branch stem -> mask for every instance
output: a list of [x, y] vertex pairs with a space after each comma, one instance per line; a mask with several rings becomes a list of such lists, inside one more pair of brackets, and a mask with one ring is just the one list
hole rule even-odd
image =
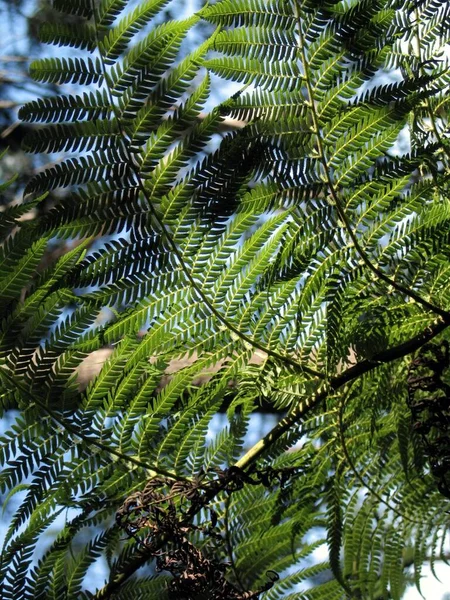
[[344, 205], [335, 187], [333, 177], [329, 169], [328, 161], [320, 131], [320, 124], [315, 104], [314, 91], [312, 86], [308, 62], [305, 49], [305, 42], [300, 19], [298, 6], [294, 3], [298, 28], [299, 50], [304, 72], [304, 81], [308, 95], [309, 102], [314, 131], [316, 135], [317, 148], [331, 197], [336, 207], [339, 216], [344, 225], [357, 253], [368, 269], [374, 273], [377, 277], [389, 285], [397, 291], [411, 298], [416, 302], [428, 310], [446, 319], [450, 319], [450, 312], [446, 311], [426, 300], [413, 290], [402, 285], [391, 278], [375, 265], [372, 262], [361, 246], [357, 236], [353, 230], [352, 225], [346, 213]]
[[[288, 355], [280, 353], [266, 346], [243, 332], [226, 318], [213, 304], [202, 289], [200, 283], [196, 281], [189, 267], [184, 260], [183, 256], [168, 228], [153, 206], [151, 199], [142, 179], [138, 166], [129, 150], [128, 146], [125, 143], [125, 150], [130, 165], [133, 170], [137, 180], [139, 189], [146, 200], [150, 211], [160, 231], [164, 234], [188, 281], [205, 305], [218, 320], [221, 323], [238, 337], [245, 343], [264, 352], [268, 355], [295, 368], [300, 371], [313, 377], [317, 377], [321, 379], [325, 379], [326, 375], [299, 362]], [[119, 128], [125, 138], [124, 128], [121, 123], [121, 117], [118, 113], [108, 82], [106, 67], [103, 55], [99, 50], [100, 59], [107, 92], [115, 118], [118, 122]], [[98, 27], [95, 6], [91, 0], [91, 5], [94, 16], [97, 47], [101, 48], [98, 32]]]
[[407, 341], [377, 354], [370, 360], [364, 360], [352, 366], [336, 377], [331, 378], [329, 384], [321, 387], [313, 397], [297, 404], [286, 417], [281, 420], [274, 428], [253, 446], [235, 465], [242, 469], [247, 469], [280, 438], [294, 426], [299, 424], [311, 410], [319, 405], [330, 393], [339, 389], [349, 382], [382, 365], [404, 357], [420, 348], [450, 326], [450, 319], [443, 320], [439, 319], [419, 334]]

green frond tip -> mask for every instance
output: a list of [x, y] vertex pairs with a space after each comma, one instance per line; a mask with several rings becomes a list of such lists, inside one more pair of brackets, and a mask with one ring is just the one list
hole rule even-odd
[[66, 46], [94, 51], [96, 47], [95, 36], [95, 29], [91, 26], [78, 24], [75, 28], [70, 25], [48, 23], [44, 23], [39, 30], [39, 38], [41, 42], [61, 46]]
[[101, 0], [98, 6], [96, 14], [96, 19], [98, 26], [100, 30], [104, 27], [110, 26], [118, 16], [119, 16], [126, 6], [128, 0]]
[[24, 121], [31, 122], [38, 122], [52, 123], [68, 121], [75, 121], [105, 119], [112, 111], [112, 109], [107, 90], [100, 90], [95, 92], [85, 93], [80, 96], [69, 96], [61, 95], [42, 98], [28, 103], [21, 107], [19, 111], [19, 118]]
[[77, 58], [64, 58], [60, 59], [54, 58], [49, 59], [43, 59], [32, 62], [30, 66], [30, 76], [36, 81], [44, 83], [53, 83], [57, 84], [70, 83], [74, 83], [82, 85], [101, 82], [103, 76], [101, 64], [99, 57], [94, 60], [90, 58], [85, 59]]
[[150, 22], [170, 0], [144, 0], [130, 13], [122, 17], [118, 22], [107, 34], [101, 43], [101, 49], [105, 59], [109, 62], [113, 61], [125, 52], [131, 39], [144, 27]]

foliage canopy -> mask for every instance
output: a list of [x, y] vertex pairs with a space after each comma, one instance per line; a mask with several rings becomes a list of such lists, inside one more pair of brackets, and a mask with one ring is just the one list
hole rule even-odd
[[[419, 588], [423, 562], [445, 559], [450, 490], [450, 389], [446, 381], [450, 317], [449, 76], [448, 65], [450, 6], [442, 0], [221, 0], [182, 20], [168, 18], [167, 0], [53, 0], [63, 19], [41, 28], [42, 41], [71, 50], [30, 64], [30, 74], [36, 81], [72, 85], [67, 93], [42, 97], [21, 108], [21, 119], [41, 124], [25, 139], [26, 150], [64, 155], [28, 182], [23, 204], [5, 206], [1, 214], [1, 407], [19, 414], [1, 440], [1, 488], [9, 501], [19, 493], [22, 499], [6, 534], [1, 565], [3, 599], [262, 598], [266, 599], [402, 598], [410, 564]], [[251, 448], [243, 447], [252, 415], [263, 405], [283, 416], [274, 428]], [[112, 352], [100, 372], [83, 391], [78, 384], [78, 371], [93, 352], [107, 346]], [[221, 79], [242, 84], [238, 92], [211, 109], [211, 90]], [[43, 261], [57, 240], [71, 240], [72, 249], [43, 268]], [[100, 559], [109, 568], [105, 583], [85, 576]], [[172, 360], [190, 358], [164, 385], [160, 385]], [[310, 558], [325, 539], [330, 561], [318, 564]], [[220, 410], [226, 413], [227, 425], [213, 435], [210, 427]], [[185, 42], [200, 27], [205, 37], [192, 51]], [[63, 14], [77, 15], [82, 23], [76, 29], [65, 24]], [[45, 205], [49, 190], [70, 189]], [[20, 217], [41, 206], [36, 218], [24, 220]]]

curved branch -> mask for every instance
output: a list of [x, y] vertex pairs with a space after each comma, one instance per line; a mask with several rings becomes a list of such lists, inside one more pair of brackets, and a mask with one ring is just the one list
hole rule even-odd
[[[277, 352], [245, 334], [225, 317], [220, 312], [209, 299], [193, 276], [183, 257], [168, 228], [152, 205], [151, 199], [143, 182], [137, 165], [127, 146], [125, 146], [125, 150], [129, 165], [133, 170], [137, 180], [139, 189], [146, 200], [150, 211], [162, 233], [164, 234], [186, 277], [192, 287], [205, 305], [211, 312], [221, 323], [242, 340], [243, 344], [248, 344], [264, 352], [268, 355], [297, 369], [314, 377], [325, 379], [327, 375], [298, 362], [288, 355]], [[120, 130], [125, 137], [124, 129], [121, 123], [121, 118], [117, 111], [108, 81], [103, 54], [99, 51], [103, 74], [105, 75], [105, 84], [111, 105], [112, 110]], [[92, 0], [91, 5], [94, 14], [97, 48], [101, 47], [99, 38], [95, 7]]]
[[320, 132], [320, 126], [315, 104], [313, 89], [311, 83], [307, 58], [305, 51], [305, 42], [302, 31], [300, 22], [299, 9], [296, 3], [294, 3], [296, 17], [298, 24], [299, 50], [304, 70], [304, 80], [309, 98], [309, 105], [311, 110], [312, 128], [316, 136], [318, 154], [324, 170], [324, 173], [331, 197], [336, 207], [338, 214], [344, 225], [356, 251], [368, 269], [373, 272], [376, 276], [399, 292], [411, 298], [428, 310], [446, 319], [450, 318], [450, 312], [446, 311], [439, 307], [427, 301], [414, 291], [398, 283], [373, 264], [368, 256], [361, 246], [352, 226], [335, 186], [328, 162]]

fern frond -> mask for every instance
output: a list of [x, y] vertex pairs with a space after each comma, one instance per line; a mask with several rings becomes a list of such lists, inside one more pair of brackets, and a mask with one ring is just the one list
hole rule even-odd
[[55, 96], [43, 98], [25, 104], [19, 111], [19, 116], [22, 120], [30, 122], [38, 121], [47, 123], [51, 122], [78, 121], [85, 119], [104, 119], [111, 113], [112, 109], [106, 90], [86, 93], [80, 96]]
[[53, 7], [57, 10], [61, 12], [78, 16], [83, 17], [90, 18], [92, 14], [92, 6], [90, 0], [73, 0], [73, 2], [67, 2], [67, 0], [53, 0]]
[[[118, 58], [127, 48], [130, 40], [134, 36], [166, 5], [168, 0], [145, 0], [128, 15], [123, 17], [108, 33], [102, 41], [100, 47], [106, 61], [111, 62]], [[111, 13], [111, 7], [108, 9], [102, 8], [104, 12], [100, 12], [100, 18], [108, 21], [110, 17], [107, 15]], [[120, 5], [115, 4], [113, 10], [120, 10]]]
[[33, 62], [30, 66], [30, 76], [36, 81], [50, 83], [76, 83], [81, 85], [102, 82], [103, 75], [100, 62], [98, 58], [94, 61], [90, 58], [85, 60], [78, 58], [63, 58], [61, 59], [55, 58], [49, 59], [41, 59]]
[[259, 60], [252, 58], [240, 58], [233, 57], [229, 58], [223, 58], [211, 59], [204, 62], [204, 66], [220, 76], [230, 80], [246, 84], [252, 83], [258, 86], [262, 86], [270, 91], [289, 91], [293, 90], [298, 80], [301, 79], [301, 74], [296, 63], [294, 62]]
[[[428, 555], [434, 567], [448, 540], [448, 484], [440, 475], [445, 447], [436, 441], [448, 434], [447, 345], [450, 303], [448, 169], [450, 152], [448, 117], [447, 7], [440, 0], [343, 2], [223, 0], [205, 6], [192, 16], [167, 8], [166, 0], [102, 0], [98, 2], [55, 0], [55, 7], [70, 16], [61, 24], [45, 24], [40, 35], [45, 42], [76, 49], [78, 54], [34, 61], [30, 71], [35, 81], [60, 85], [60, 95], [30, 102], [21, 109], [21, 118], [37, 125], [24, 140], [27, 151], [63, 154], [26, 183], [26, 195], [58, 190], [44, 206], [39, 198], [1, 208], [2, 321], [0, 325], [2, 415], [12, 408], [15, 421], [0, 438], [1, 488], [13, 512], [0, 565], [5, 599], [213, 596], [217, 578], [237, 594], [278, 598], [401, 598], [409, 579], [419, 586], [422, 566]], [[438, 335], [442, 360], [432, 384], [443, 393], [419, 424], [412, 400], [418, 350]], [[186, 571], [185, 558], [194, 548], [196, 557], [188, 565], [214, 565], [214, 578], [200, 591], [185, 587], [209, 577]], [[137, 570], [156, 558], [156, 568], [176, 564], [170, 578]], [[88, 577], [97, 563], [105, 567], [104, 583]], [[317, 563], [314, 551], [328, 544], [329, 561]], [[268, 411], [260, 432], [255, 432], [255, 412]], [[231, 98], [225, 98], [228, 82], [244, 84]], [[423, 444], [422, 432], [428, 429], [438, 436]], [[51, 250], [66, 242], [64, 254], [57, 259]], [[87, 86], [77, 96], [66, 84]], [[435, 392], [424, 385], [420, 402]], [[33, 207], [32, 220], [21, 220]]]
[[40, 28], [39, 33], [39, 38], [41, 42], [61, 46], [66, 46], [94, 51], [96, 46], [95, 41], [95, 29], [91, 26], [78, 24], [75, 29], [69, 25], [48, 23], [44, 23]]

